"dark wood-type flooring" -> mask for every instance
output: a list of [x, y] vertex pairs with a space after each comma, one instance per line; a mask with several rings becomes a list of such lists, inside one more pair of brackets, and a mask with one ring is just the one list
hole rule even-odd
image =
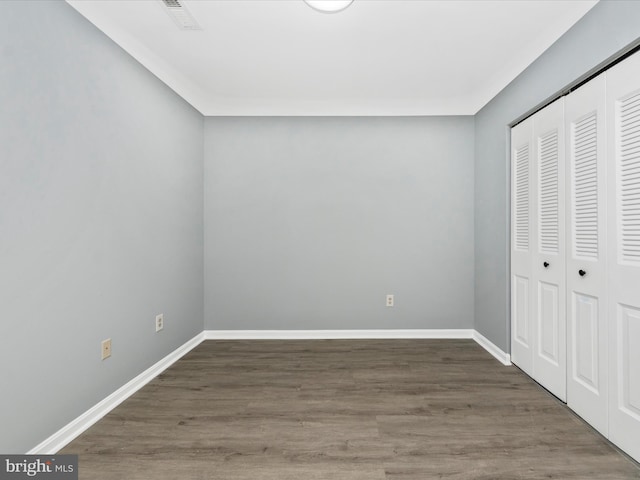
[[574, 414], [515, 367], [504, 367], [471, 340], [327, 340], [319, 341], [206, 341], [68, 445], [61, 453], [78, 453], [80, 479], [177, 480], [205, 479], [228, 480], [302, 480], [333, 479], [356, 480], [497, 479], [640, 479], [640, 469]]

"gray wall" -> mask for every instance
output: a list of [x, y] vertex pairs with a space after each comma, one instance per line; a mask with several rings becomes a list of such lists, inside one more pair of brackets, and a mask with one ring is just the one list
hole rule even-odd
[[[62, 1], [2, 1], [0, 20], [0, 213], [0, 453], [25, 452], [202, 330], [202, 295], [203, 117]], [[114, 356], [103, 363], [100, 359], [100, 341], [111, 336]], [[165, 330], [155, 334], [154, 315], [165, 313]]]
[[[413, 118], [210, 118], [204, 122], [200, 115], [65, 3], [58, 1], [3, 1], [0, 19], [0, 374], [0, 453], [25, 452], [203, 329], [203, 315], [206, 329], [476, 328], [504, 350], [508, 349], [508, 189], [507, 124], [640, 36], [640, 2], [603, 1], [474, 117]], [[100, 340], [113, 338], [113, 357], [103, 363], [99, 358]], [[165, 313], [165, 331], [155, 335], [153, 317]], [[396, 294], [396, 308], [383, 307], [386, 293]]]
[[640, 1], [603, 1], [599, 3], [537, 60], [475, 116], [475, 328], [503, 350], [509, 351], [509, 197], [508, 124], [607, 59], [621, 49], [640, 37]]
[[[473, 328], [473, 117], [355, 118], [300, 117], [296, 118], [207, 118], [205, 128], [205, 329], [332, 329]], [[385, 308], [385, 294], [395, 294], [396, 307]]]

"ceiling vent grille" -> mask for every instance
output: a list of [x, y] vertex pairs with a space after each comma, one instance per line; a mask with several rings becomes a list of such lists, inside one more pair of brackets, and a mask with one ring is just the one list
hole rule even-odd
[[177, 26], [182, 30], [201, 30], [201, 28], [193, 17], [180, 0], [161, 0], [165, 10]]

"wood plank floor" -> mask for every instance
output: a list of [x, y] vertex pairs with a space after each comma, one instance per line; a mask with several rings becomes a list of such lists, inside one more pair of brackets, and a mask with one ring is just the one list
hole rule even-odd
[[176, 480], [205, 479], [228, 480], [294, 480], [339, 479], [350, 480], [501, 479], [640, 479], [640, 469], [563, 405], [515, 367], [504, 367], [471, 340], [325, 340], [321, 341], [208, 341], [203, 343], [61, 451], [79, 454], [80, 479]]

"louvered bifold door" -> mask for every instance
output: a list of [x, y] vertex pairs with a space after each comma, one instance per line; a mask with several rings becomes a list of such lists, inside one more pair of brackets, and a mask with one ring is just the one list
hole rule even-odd
[[532, 266], [532, 242], [531, 238], [532, 226], [532, 165], [534, 152], [532, 146], [532, 119], [530, 118], [511, 129], [511, 360], [529, 375], [533, 375], [533, 325], [531, 321], [531, 309], [530, 305], [532, 294], [531, 270]]
[[608, 177], [609, 289], [609, 367], [610, 389], [609, 416], [609, 438], [636, 459], [640, 461], [640, 55], [636, 54], [607, 71], [607, 122], [609, 173]]
[[567, 177], [566, 186], [568, 211], [567, 226], [567, 350], [567, 402], [570, 407], [603, 434], [607, 435], [607, 403], [608, 399], [607, 370], [606, 219], [606, 168], [605, 75], [600, 75], [566, 97], [565, 114], [567, 141]]
[[531, 237], [532, 262], [532, 318], [534, 338], [533, 363], [533, 378], [564, 402], [566, 398], [566, 347], [565, 224], [565, 209], [564, 180], [565, 174], [564, 97], [537, 112], [533, 117], [534, 174], [533, 189], [533, 228]]

